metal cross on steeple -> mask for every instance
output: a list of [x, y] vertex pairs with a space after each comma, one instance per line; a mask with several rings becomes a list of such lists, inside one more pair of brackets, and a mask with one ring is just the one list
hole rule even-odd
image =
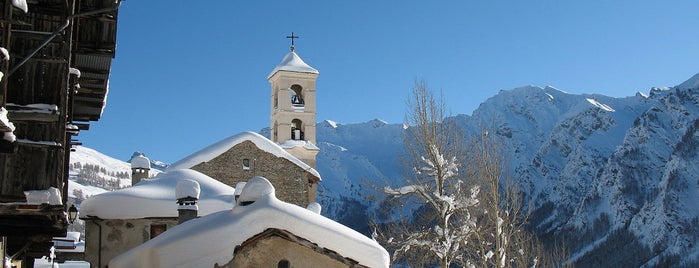
[[291, 46], [290, 48], [292, 52], [295, 51], [294, 40], [294, 39], [299, 38], [299, 36], [295, 36], [293, 32], [292, 32], [291, 36], [287, 36], [286, 38], [290, 38], [291, 40]]

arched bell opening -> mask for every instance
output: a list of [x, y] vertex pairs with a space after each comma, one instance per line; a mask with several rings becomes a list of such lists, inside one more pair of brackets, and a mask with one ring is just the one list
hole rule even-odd
[[300, 85], [296, 84], [295, 84], [290, 87], [291, 91], [291, 103], [293, 107], [304, 107], [305, 103], [304, 102], [303, 93], [303, 89]]
[[293, 119], [291, 123], [292, 123], [291, 132], [291, 139], [294, 140], [303, 140], [305, 139], [304, 134], [304, 128], [303, 123], [301, 120], [297, 119]]

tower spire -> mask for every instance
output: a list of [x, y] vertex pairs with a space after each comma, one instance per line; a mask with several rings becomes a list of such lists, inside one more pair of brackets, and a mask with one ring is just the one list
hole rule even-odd
[[295, 36], [293, 31], [292, 34], [290, 36], [286, 36], [286, 38], [290, 38], [291, 40], [291, 45], [290, 49], [292, 53], [293, 52], [295, 51], [295, 47], [294, 40], [295, 39], [299, 38], [299, 36]]

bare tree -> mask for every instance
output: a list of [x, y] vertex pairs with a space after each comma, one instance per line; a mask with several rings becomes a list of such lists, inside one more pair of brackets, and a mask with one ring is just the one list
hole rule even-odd
[[472, 138], [469, 146], [468, 169], [468, 177], [475, 183], [481, 186], [480, 204], [475, 214], [478, 215], [478, 229], [474, 235], [473, 246], [465, 253], [469, 257], [463, 258], [470, 264], [479, 267], [534, 267], [541, 263], [540, 253], [543, 248], [534, 235], [526, 231], [525, 226], [528, 213], [523, 211], [521, 194], [518, 186], [506, 173], [506, 163], [502, 154], [503, 148], [502, 144], [495, 135], [491, 135], [486, 129], [481, 135], [477, 135]]
[[468, 209], [478, 204], [479, 187], [466, 187], [461, 176], [459, 159], [463, 156], [463, 137], [456, 127], [444, 122], [445, 116], [442, 99], [435, 99], [424, 82], [416, 82], [408, 105], [410, 110], [407, 115], [407, 121], [411, 126], [404, 142], [408, 153], [407, 164], [411, 169], [405, 180], [407, 185], [399, 188], [385, 187], [384, 192], [396, 197], [415, 196], [426, 206], [428, 216], [418, 220], [425, 224], [420, 226], [409, 226], [404, 224], [391, 226], [405, 231], [393, 234], [397, 236], [386, 239], [389, 243], [395, 245], [394, 258], [409, 257], [416, 252], [423, 253], [419, 261], [438, 262], [441, 267], [449, 267], [452, 262], [462, 259], [462, 251], [476, 227]]

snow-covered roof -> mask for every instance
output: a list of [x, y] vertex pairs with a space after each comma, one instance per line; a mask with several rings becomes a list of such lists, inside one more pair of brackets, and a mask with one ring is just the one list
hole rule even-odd
[[280, 64], [278, 64], [268, 76], [267, 79], [273, 76], [276, 72], [281, 71], [287, 71], [304, 73], [308, 73], [319, 74], [318, 70], [314, 69], [314, 68], [307, 64], [293, 51], [291, 51], [284, 57]]
[[149, 158], [146, 157], [142, 155], [136, 155], [131, 158], [130, 162], [131, 164], [131, 168], [133, 169], [137, 168], [150, 169], [151, 167]]
[[321, 178], [319, 173], [308, 165], [297, 158], [290, 154], [281, 147], [258, 133], [247, 131], [249, 132], [243, 132], [220, 141], [178, 161], [169, 166], [166, 170], [189, 169], [201, 163], [207, 162], [226, 152], [236, 145], [246, 141], [251, 141], [260, 149], [270, 153], [278, 157], [282, 157], [292, 162], [305, 170], [307, 170], [314, 176], [320, 179]]
[[133, 219], [153, 217], [178, 217], [176, 198], [176, 186], [179, 181], [185, 179], [193, 180], [199, 183], [201, 194], [198, 203], [200, 216], [206, 215], [223, 210], [229, 210], [235, 204], [234, 195], [235, 189], [221, 182], [196, 171], [187, 169], [180, 169], [161, 173], [151, 179], [145, 179], [132, 187], [104, 193], [91, 197], [82, 202], [80, 209], [81, 218], [97, 217], [103, 219]]
[[375, 241], [347, 227], [304, 208], [281, 201], [276, 198], [274, 188], [266, 178], [256, 177], [248, 181], [240, 198], [255, 202], [245, 206], [237, 206], [229, 211], [223, 211], [183, 223], [173, 228], [151, 240], [120, 255], [110, 261], [109, 266], [113, 268], [130, 267], [214, 267], [215, 264], [222, 265], [231, 261], [235, 247], [252, 237], [271, 228], [285, 230], [316, 244], [320, 247], [332, 250], [344, 257], [350, 258], [368, 267], [389, 267], [389, 253]]
[[290, 149], [296, 147], [302, 147], [311, 150], [320, 150], [318, 147], [309, 141], [301, 140], [288, 140], [283, 143], [279, 146], [285, 149]]

